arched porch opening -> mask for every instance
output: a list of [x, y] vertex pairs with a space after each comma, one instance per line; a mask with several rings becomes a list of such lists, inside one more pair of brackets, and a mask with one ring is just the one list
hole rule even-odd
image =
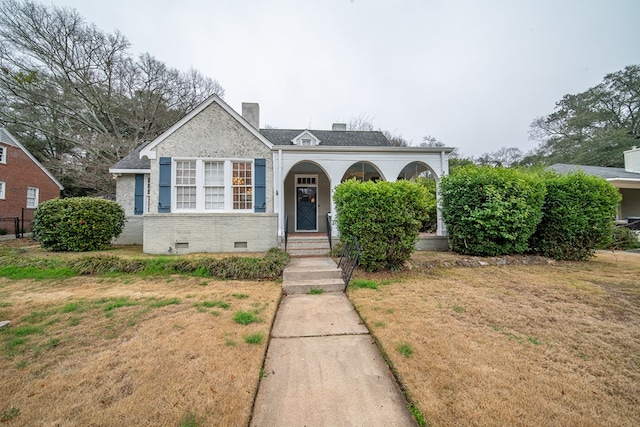
[[318, 232], [327, 233], [327, 215], [331, 210], [331, 180], [325, 170], [316, 163], [309, 161], [302, 161], [293, 166], [286, 175], [283, 186], [284, 200], [284, 208], [288, 224], [286, 224], [288, 232]]
[[437, 176], [430, 166], [422, 162], [417, 161], [408, 164], [402, 169], [397, 178], [399, 180], [409, 180], [417, 182], [425, 188], [428, 194], [429, 202], [429, 206], [427, 212], [428, 220], [424, 221], [420, 231], [424, 233], [436, 233], [438, 228], [437, 191]]
[[367, 162], [358, 162], [351, 165], [345, 172], [342, 177], [341, 182], [351, 179], [356, 179], [362, 182], [371, 181], [369, 180], [376, 181], [386, 180], [381, 172], [374, 164]]

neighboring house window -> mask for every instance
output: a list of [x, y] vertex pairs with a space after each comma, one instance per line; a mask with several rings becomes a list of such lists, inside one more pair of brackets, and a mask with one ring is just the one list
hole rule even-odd
[[252, 167], [252, 162], [233, 162], [233, 176], [232, 180], [233, 192], [233, 210], [247, 210], [253, 208], [253, 201], [252, 194], [253, 190], [252, 175], [251, 171]]
[[253, 161], [228, 160], [188, 159], [174, 159], [173, 192], [175, 199], [174, 206], [177, 211], [194, 211], [198, 212], [213, 211], [254, 211], [254, 198]]
[[27, 190], [27, 200], [26, 207], [34, 209], [37, 208], [38, 204], [39, 190], [38, 188], [28, 187]]
[[196, 160], [191, 160], [189, 161], [176, 161], [176, 205], [177, 209], [196, 209]]
[[0, 163], [5, 164], [6, 164], [7, 148], [5, 147], [0, 147]]
[[0, 182], [0, 199], [3, 200], [5, 199], [5, 189], [6, 185], [5, 182]]

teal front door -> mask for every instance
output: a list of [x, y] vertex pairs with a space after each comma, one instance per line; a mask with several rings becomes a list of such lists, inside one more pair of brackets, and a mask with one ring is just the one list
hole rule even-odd
[[317, 199], [316, 195], [317, 189], [316, 187], [297, 187], [296, 225], [296, 231], [317, 231]]

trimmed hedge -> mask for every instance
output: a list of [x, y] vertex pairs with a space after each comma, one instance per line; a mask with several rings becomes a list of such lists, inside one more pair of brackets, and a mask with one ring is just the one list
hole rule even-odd
[[365, 269], [371, 271], [399, 268], [409, 258], [415, 247], [424, 215], [428, 208], [427, 204], [426, 191], [421, 185], [409, 181], [381, 182], [349, 180], [337, 186], [334, 195], [338, 228], [343, 241], [353, 236], [358, 239], [362, 252], [359, 264]]
[[54, 251], [68, 251], [77, 252], [99, 250], [110, 246], [112, 240], [120, 235], [124, 227], [125, 215], [121, 206], [115, 202], [98, 198], [80, 197], [57, 199], [49, 200], [39, 204], [34, 215], [33, 228], [34, 237], [39, 241], [44, 248]]
[[527, 252], [528, 248], [528, 241], [542, 217], [542, 209], [545, 193], [545, 187], [540, 177], [532, 173], [515, 169], [469, 166], [455, 169], [454, 174], [441, 178], [441, 188], [442, 214], [446, 223], [452, 249], [459, 253], [467, 255], [493, 256]]
[[581, 171], [564, 175], [551, 173], [544, 175], [547, 193], [542, 211], [544, 216], [530, 242], [532, 250], [545, 256], [567, 260], [583, 260], [593, 256], [597, 248], [610, 243], [617, 205], [621, 199], [619, 191], [603, 178], [592, 176]]

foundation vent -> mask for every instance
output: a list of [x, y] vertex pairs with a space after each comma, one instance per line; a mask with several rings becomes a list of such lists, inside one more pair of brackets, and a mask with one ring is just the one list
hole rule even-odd
[[234, 242], [234, 248], [237, 249], [244, 249], [248, 248], [248, 246], [247, 242]]

